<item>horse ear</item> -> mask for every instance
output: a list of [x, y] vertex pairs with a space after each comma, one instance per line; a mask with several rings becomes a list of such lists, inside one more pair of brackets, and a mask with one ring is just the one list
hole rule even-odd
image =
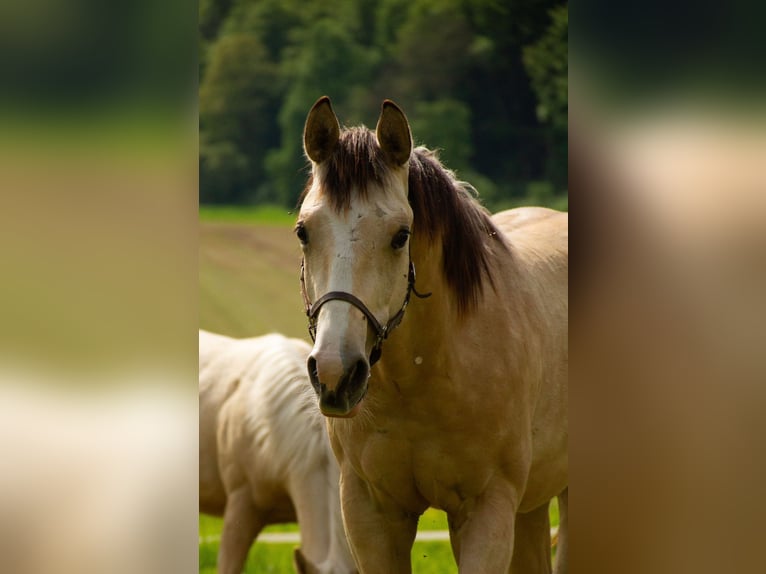
[[304, 129], [304, 149], [307, 156], [315, 163], [321, 163], [330, 157], [338, 141], [340, 133], [340, 128], [338, 120], [333, 110], [328, 96], [322, 96], [313, 106], [308, 114]]
[[398, 106], [390, 100], [384, 100], [381, 112], [376, 128], [376, 136], [379, 145], [391, 162], [398, 166], [407, 165], [412, 149], [412, 141], [410, 129], [406, 116]]

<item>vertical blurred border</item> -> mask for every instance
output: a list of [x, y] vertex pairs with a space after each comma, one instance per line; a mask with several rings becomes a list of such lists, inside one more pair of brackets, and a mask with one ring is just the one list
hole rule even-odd
[[197, 4], [178, 1], [116, 0], [36, 0], [0, 6], [0, 344], [0, 572], [187, 572], [196, 567], [197, 181]]
[[765, 503], [758, 493], [765, 480], [766, 390], [766, 45], [763, 41], [766, 10], [759, 3], [623, 3], [587, 2], [574, 5], [570, 22], [570, 140], [569, 185], [573, 226], [571, 250], [571, 480], [572, 568], [574, 572], [698, 573], [762, 571], [760, 525]]

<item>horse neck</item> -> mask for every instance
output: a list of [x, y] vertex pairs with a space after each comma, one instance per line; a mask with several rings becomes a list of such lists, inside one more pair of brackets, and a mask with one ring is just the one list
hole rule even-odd
[[[492, 247], [492, 265], [494, 276], [517, 301], [512, 306], [508, 300], [511, 295], [499, 298], [489, 281], [485, 280], [478, 308], [460, 313], [456, 295], [444, 276], [441, 242], [426, 242], [422, 239], [413, 243], [411, 257], [416, 269], [416, 288], [418, 292], [432, 294], [424, 300], [412, 294], [404, 319], [383, 346], [379, 374], [385, 379], [396, 382], [397, 393], [405, 391], [408, 383], [421, 390], [424, 373], [435, 378], [452, 379], [454, 360], [465, 350], [458, 348], [466, 343], [466, 334], [470, 332], [475, 336], [483, 336], [488, 328], [496, 328], [500, 325], [526, 325], [530, 322], [532, 301], [525, 295], [530, 289], [523, 281], [516, 257], [510, 255], [510, 248], [500, 244]], [[525, 342], [515, 339], [502, 341], [503, 353], [511, 343], [523, 349]]]
[[416, 280], [415, 289], [422, 294], [430, 293], [429, 297], [422, 299], [412, 294], [403, 321], [396, 329], [393, 336], [383, 345], [381, 365], [387, 375], [396, 379], [405, 378], [409, 371], [417, 371], [418, 358], [425, 360], [440, 352], [449, 343], [451, 327], [458, 320], [455, 307], [443, 277], [442, 268], [441, 249], [437, 247], [413, 248], [411, 256], [416, 269]]

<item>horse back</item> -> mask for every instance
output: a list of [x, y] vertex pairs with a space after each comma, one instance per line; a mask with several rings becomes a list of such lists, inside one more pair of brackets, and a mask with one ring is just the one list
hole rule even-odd
[[528, 242], [527, 238], [533, 238], [539, 248], [550, 249], [552, 253], [559, 252], [565, 256], [568, 252], [568, 213], [540, 207], [522, 207], [500, 212], [492, 216], [492, 220], [514, 245], [521, 240], [524, 244]]

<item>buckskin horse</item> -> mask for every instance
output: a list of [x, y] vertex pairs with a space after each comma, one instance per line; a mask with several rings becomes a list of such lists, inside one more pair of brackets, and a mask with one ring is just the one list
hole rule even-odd
[[410, 553], [420, 514], [430, 506], [447, 511], [452, 549], [461, 574], [507, 572], [526, 574], [551, 571], [548, 502], [558, 495], [561, 515], [556, 567], [559, 574], [567, 571], [568, 401], [568, 238], [568, 214], [541, 208], [523, 208], [491, 215], [473, 198], [473, 189], [440, 164], [436, 155], [423, 147], [413, 148], [410, 126], [402, 110], [386, 99], [374, 132], [364, 127], [341, 128], [328, 97], [323, 97], [310, 109], [304, 129], [304, 150], [311, 163], [311, 174], [303, 194], [295, 231], [302, 247], [301, 286], [314, 345], [307, 362], [309, 377], [328, 425], [332, 447], [339, 462], [343, 518], [356, 563], [363, 574], [411, 573]]

